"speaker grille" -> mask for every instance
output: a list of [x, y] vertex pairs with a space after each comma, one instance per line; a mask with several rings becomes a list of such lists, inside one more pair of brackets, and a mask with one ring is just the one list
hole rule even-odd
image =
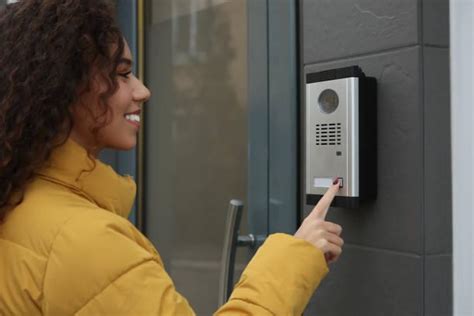
[[332, 146], [341, 145], [342, 132], [341, 128], [341, 123], [327, 123], [323, 124], [316, 124], [315, 133], [316, 131], [316, 146]]

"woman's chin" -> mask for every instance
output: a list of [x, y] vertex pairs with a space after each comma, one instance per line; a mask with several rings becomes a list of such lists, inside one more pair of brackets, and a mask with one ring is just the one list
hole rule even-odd
[[125, 141], [126, 140], [122, 140], [119, 142], [114, 142], [114, 143], [107, 146], [105, 147], [117, 150], [126, 151], [128, 151], [134, 149], [136, 146], [137, 142], [136, 138]]

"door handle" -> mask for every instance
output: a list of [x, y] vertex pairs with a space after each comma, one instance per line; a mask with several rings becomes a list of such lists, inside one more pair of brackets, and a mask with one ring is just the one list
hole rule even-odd
[[252, 234], [241, 236], [239, 236], [239, 229], [244, 205], [242, 201], [234, 199], [230, 201], [225, 227], [225, 232], [223, 249], [221, 261], [221, 266], [218, 303], [220, 307], [227, 301], [232, 291], [236, 251], [238, 246], [254, 248], [261, 244], [266, 238], [266, 236], [255, 236]]

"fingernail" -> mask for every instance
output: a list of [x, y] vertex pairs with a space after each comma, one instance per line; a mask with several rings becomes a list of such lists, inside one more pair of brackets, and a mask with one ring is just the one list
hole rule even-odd
[[333, 185], [335, 185], [339, 183], [339, 178], [335, 178], [333, 181]]

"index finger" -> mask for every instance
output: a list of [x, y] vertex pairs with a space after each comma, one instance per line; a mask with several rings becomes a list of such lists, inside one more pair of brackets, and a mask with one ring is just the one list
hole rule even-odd
[[310, 215], [310, 216], [314, 216], [316, 218], [321, 220], [325, 220], [328, 210], [333, 200], [340, 188], [339, 185], [340, 179], [338, 179], [337, 183], [332, 185], [316, 205], [312, 211]]

